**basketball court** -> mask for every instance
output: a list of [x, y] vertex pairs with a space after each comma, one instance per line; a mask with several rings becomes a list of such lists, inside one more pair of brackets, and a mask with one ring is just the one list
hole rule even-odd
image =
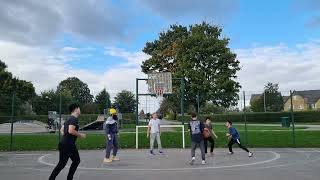
[[[241, 151], [237, 148], [234, 155], [227, 155], [227, 149], [216, 149], [214, 157], [207, 157], [207, 165], [201, 165], [200, 159], [192, 166], [188, 163], [190, 159], [190, 150], [186, 149], [165, 149], [165, 155], [150, 155], [147, 150], [120, 150], [119, 156], [122, 160], [108, 164], [103, 164], [102, 161], [104, 154], [104, 150], [80, 151], [81, 163], [75, 175], [75, 179], [84, 180], [92, 179], [97, 180], [101, 179], [124, 180], [128, 179], [133, 180], [156, 179], [156, 180], [173, 179], [189, 180], [200, 179], [211, 179], [228, 180], [232, 179], [243, 180], [270, 180], [268, 179], [295, 180], [307, 179], [314, 180], [320, 176], [320, 149], [287, 149], [253, 149], [254, 157], [252, 158], [247, 157], [247, 153]], [[58, 160], [58, 152], [34, 152], [0, 153], [0, 167], [1, 179], [28, 180], [47, 179]], [[66, 179], [68, 168], [65, 168], [57, 178], [62, 180]], [[199, 150], [197, 156], [199, 158]]]

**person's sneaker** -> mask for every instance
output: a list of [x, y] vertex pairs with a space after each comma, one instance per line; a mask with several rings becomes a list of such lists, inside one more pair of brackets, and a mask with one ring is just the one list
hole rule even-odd
[[120, 159], [115, 156], [112, 156], [112, 161], [120, 161]]
[[233, 152], [228, 152], [229, 155], [233, 155], [235, 153]]
[[253, 153], [251, 152], [249, 152], [248, 156], [251, 157], [253, 157]]
[[112, 159], [110, 158], [104, 158], [103, 163], [111, 163], [112, 161]]
[[154, 150], [150, 150], [150, 153], [151, 155], [155, 155], [153, 151]]
[[205, 160], [202, 160], [202, 165], [205, 165], [206, 164]]
[[162, 156], [164, 153], [163, 151], [159, 151], [159, 152]]
[[189, 164], [192, 165], [194, 164], [195, 160], [195, 158], [192, 158]]

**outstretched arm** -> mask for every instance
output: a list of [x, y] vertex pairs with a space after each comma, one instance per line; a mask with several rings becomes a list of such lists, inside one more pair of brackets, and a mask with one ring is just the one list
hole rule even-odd
[[215, 134], [214, 130], [212, 130], [212, 133], [216, 139], [217, 138], [219, 137]]

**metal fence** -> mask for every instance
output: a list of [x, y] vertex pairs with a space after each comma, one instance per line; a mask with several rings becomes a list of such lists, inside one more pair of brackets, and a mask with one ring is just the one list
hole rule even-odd
[[[0, 100], [0, 151], [9, 151], [20, 150], [21, 145], [27, 142], [37, 143], [37, 139], [47, 138], [48, 142], [55, 144], [57, 144], [61, 138], [59, 131], [64, 122], [70, 117], [68, 106], [73, 102], [61, 95], [62, 94], [51, 97], [49, 95], [48, 97], [39, 99], [35, 98], [32, 101], [24, 102], [20, 99], [21, 95], [17, 95], [14, 93], [1, 93]], [[103, 123], [105, 120], [105, 116], [103, 108], [108, 108], [106, 107], [101, 107], [97, 104], [93, 103], [87, 103], [83, 104], [79, 104], [81, 108], [82, 113], [79, 119], [80, 130], [90, 130], [90, 133], [102, 134]], [[127, 113], [121, 114], [120, 127], [122, 124], [135, 123], [133, 114]], [[28, 138], [36, 138], [29, 140], [27, 141]]]
[[[320, 102], [310, 98], [318, 96], [309, 92], [287, 91], [280, 91], [281, 96], [277, 97], [263, 92], [246, 91], [238, 94], [237, 106], [215, 110], [199, 105], [199, 117], [203, 120], [207, 117], [211, 118], [214, 124], [221, 126], [227, 120], [231, 120], [239, 130], [244, 143], [254, 147], [264, 147], [263, 141], [271, 143], [267, 147], [272, 147], [272, 143], [276, 143], [281, 140], [286, 140], [282, 147], [309, 147], [320, 146], [320, 143], [317, 137], [320, 130]], [[69, 117], [68, 109], [69, 101], [61, 96], [50, 99], [50, 97], [45, 101], [22, 102], [17, 95], [13, 93], [8, 96], [0, 96], [0, 150], [9, 151], [20, 150], [21, 145], [27, 142], [36, 144], [38, 139], [44, 138], [49, 143], [57, 144], [61, 138], [60, 133], [57, 133], [64, 121]], [[80, 104], [84, 111], [90, 112], [89, 114], [83, 113], [79, 119], [81, 128], [87, 125], [91, 125], [92, 129], [97, 128], [97, 131], [91, 131], [90, 133], [101, 133], [98, 126], [90, 124], [104, 118], [101, 112], [95, 111], [95, 105], [89, 104]], [[140, 107], [150, 111], [156, 108], [156, 99], [151, 98], [141, 102]], [[132, 123], [132, 128], [134, 128], [135, 122], [135, 114], [124, 114], [123, 122]], [[184, 121], [187, 122], [191, 116], [186, 115]], [[28, 138], [36, 138], [29, 140], [27, 141]], [[36, 111], [46, 113], [36, 113]]]
[[[198, 114], [200, 114], [200, 118], [203, 120], [210, 116], [214, 123], [220, 124], [228, 120], [233, 121], [235, 125], [241, 129], [242, 139], [247, 145], [254, 145], [251, 143], [256, 143], [255, 136], [263, 136], [268, 133], [270, 137], [266, 137], [271, 143], [275, 143], [281, 139], [286, 139], [286, 143], [283, 144], [283, 148], [288, 146], [293, 147], [312, 147], [320, 142], [312, 142], [315, 135], [320, 129], [320, 91], [292, 91], [269, 92], [261, 91], [244, 91], [238, 94], [238, 100], [235, 106], [224, 108], [213, 107], [211, 111], [203, 105], [198, 104]], [[264, 146], [264, 144], [260, 144], [259, 146]], [[262, 138], [260, 142], [264, 142]], [[201, 92], [199, 96], [201, 99]], [[270, 135], [271, 131], [274, 133]]]

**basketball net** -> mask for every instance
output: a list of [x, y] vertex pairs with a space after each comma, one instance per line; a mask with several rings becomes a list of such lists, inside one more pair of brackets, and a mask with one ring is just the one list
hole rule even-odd
[[163, 98], [165, 90], [163, 87], [158, 87], [154, 89], [156, 96], [156, 98]]

